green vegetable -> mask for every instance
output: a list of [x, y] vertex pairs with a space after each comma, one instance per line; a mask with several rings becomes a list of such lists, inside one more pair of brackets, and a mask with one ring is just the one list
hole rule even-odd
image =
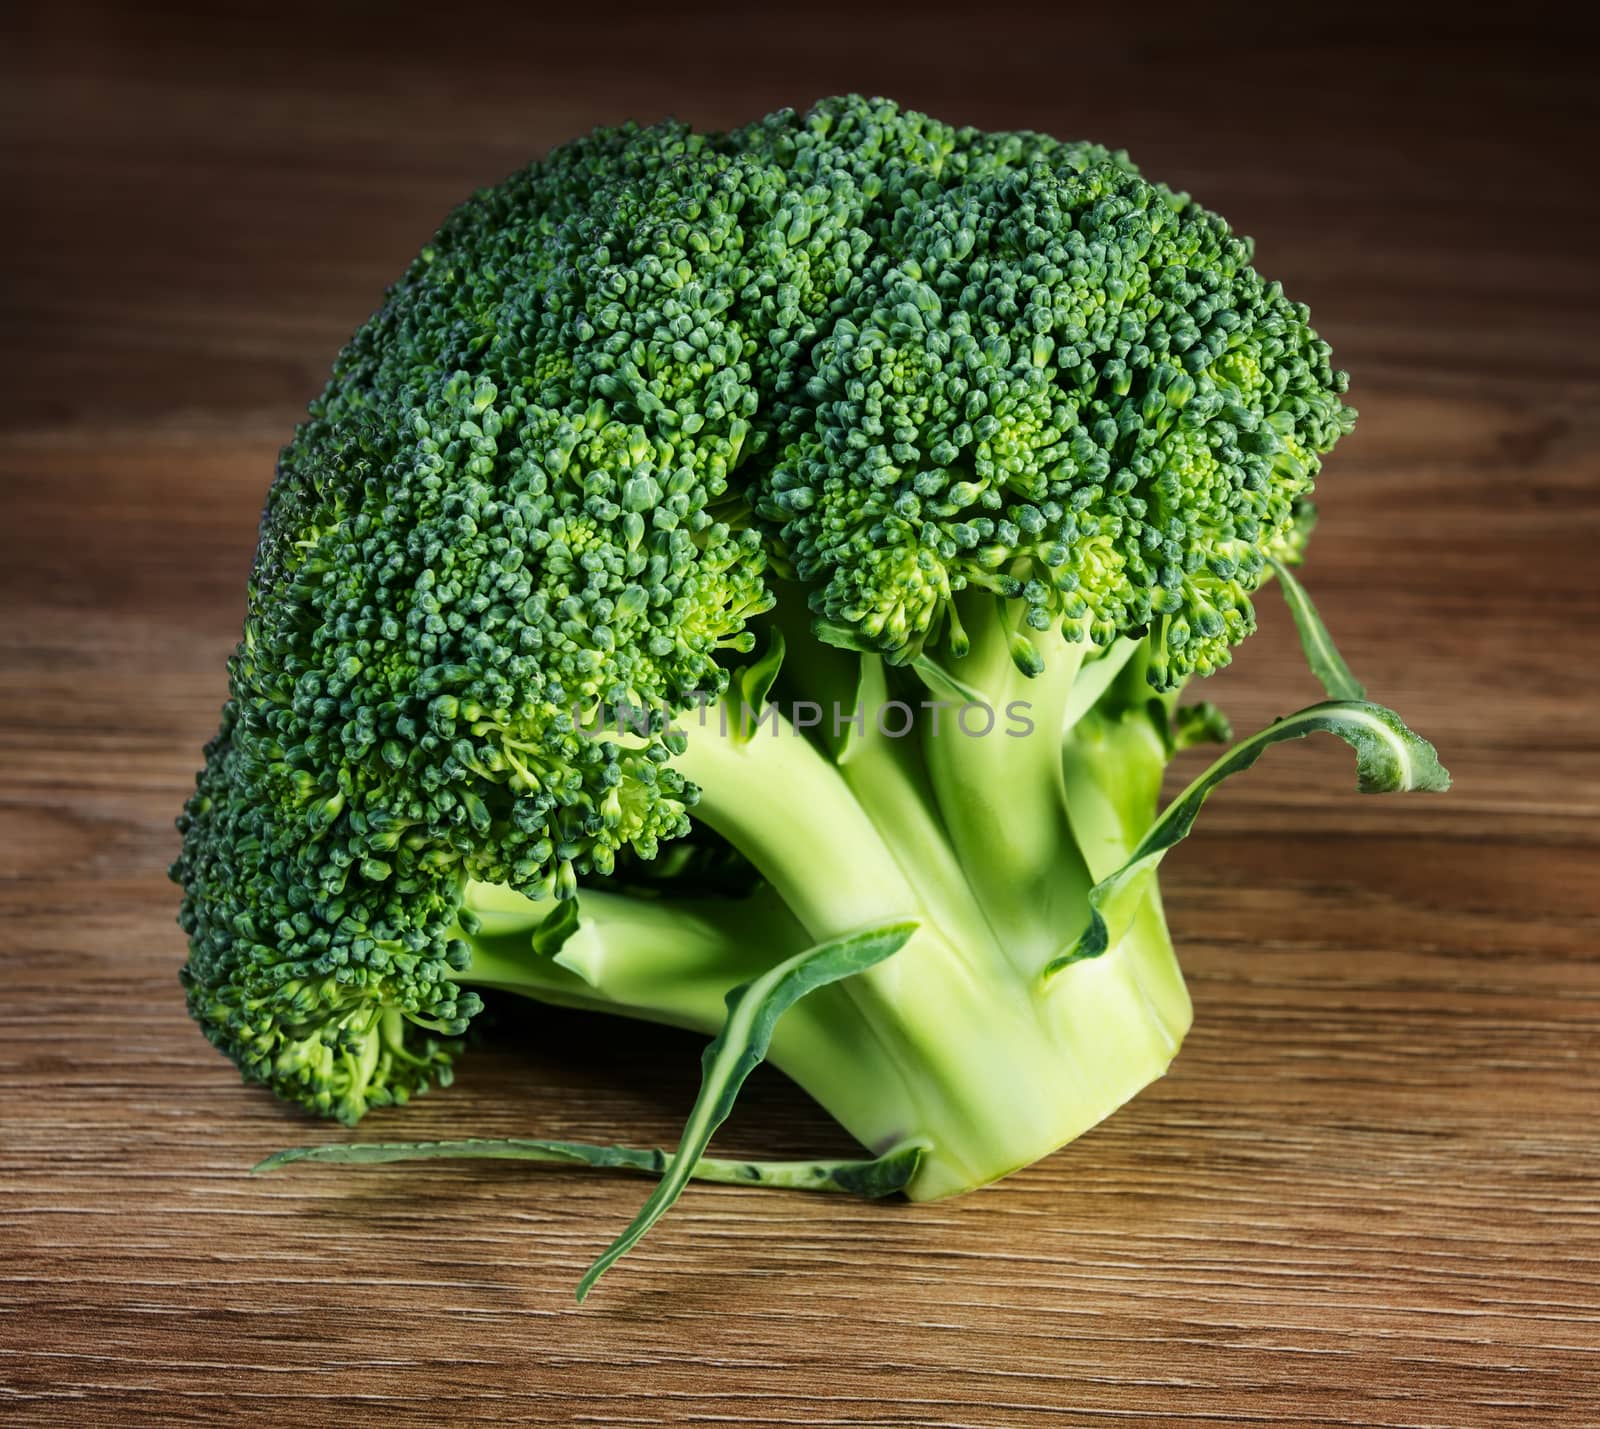
[[[1074, 1138], [1166, 1070], [1192, 1015], [1165, 926], [1154, 869], [1216, 783], [1276, 741], [1323, 729], [1354, 745], [1364, 790], [1445, 787], [1433, 749], [1360, 690], [1289, 567], [1304, 555], [1319, 462], [1354, 421], [1327, 346], [1222, 220], [1097, 146], [958, 128], [854, 96], [715, 136], [671, 124], [596, 132], [468, 202], [451, 217], [345, 351], [282, 459], [268, 499], [223, 721], [180, 823], [189, 1010], [250, 1081], [347, 1123], [445, 1082], [488, 989], [719, 1033], [678, 1156], [530, 1140], [311, 1150], [282, 1160], [504, 1154], [656, 1170], [663, 1184], [617, 1247], [632, 1243], [683, 1186], [731, 1164], [702, 1155], [746, 1071], [765, 1051], [879, 1159], [799, 1170], [734, 1160], [732, 1178], [946, 1197], [993, 1180]], [[1178, 700], [1253, 630], [1252, 594], [1275, 571], [1329, 699], [1241, 741], [1160, 813], [1163, 771], [1181, 749], [1232, 737], [1219, 710]]]

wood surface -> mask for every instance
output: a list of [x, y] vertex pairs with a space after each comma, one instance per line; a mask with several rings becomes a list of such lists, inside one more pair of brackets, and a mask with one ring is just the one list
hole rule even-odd
[[[1390, 8], [1253, 19], [1233, 10], [1098, 6], [1093, 12], [807, 4], [800, 14], [689, 2], [666, 8], [575, 7], [559, 22], [526, 7], [11, 5], [0, 22], [0, 1295], [0, 1422], [10, 1424], [1575, 1425], [1600, 1424], [1600, 896], [1597, 892], [1600, 395], [1593, 59], [1557, 10], [1515, 6], [1492, 28]], [[1353, 379], [1362, 422], [1327, 468], [1308, 581], [1356, 670], [1438, 745], [1458, 784], [1447, 798], [1361, 799], [1342, 748], [1291, 746], [1218, 795], [1163, 877], [1198, 1021], [1171, 1075], [1081, 1142], [978, 1196], [924, 1207], [698, 1187], [579, 1310], [573, 1281], [645, 1194], [641, 1181], [508, 1165], [301, 1169], [256, 1181], [245, 1168], [279, 1146], [332, 1135], [241, 1085], [183, 1014], [171, 827], [215, 719], [272, 458], [342, 342], [454, 200], [592, 124], [669, 113], [716, 127], [846, 88], [886, 92], [953, 120], [1081, 135], [1129, 147], [1150, 173], [1191, 189], [1258, 238], [1261, 265], [1307, 302]], [[509, 1008], [449, 1091], [363, 1124], [364, 1137], [533, 1134], [670, 1144], [696, 1082], [695, 1038], [592, 1018]], [[1267, 600], [1260, 633], [1210, 691], [1244, 728], [1313, 697], [1282, 611]], [[718, 1145], [763, 1154], [841, 1153], [842, 1136], [778, 1075], [760, 1073]]]

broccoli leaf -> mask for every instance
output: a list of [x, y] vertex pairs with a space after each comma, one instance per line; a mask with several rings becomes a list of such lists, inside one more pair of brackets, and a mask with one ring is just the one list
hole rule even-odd
[[1148, 875], [1152, 874], [1166, 852], [1189, 834], [1202, 805], [1215, 787], [1230, 776], [1250, 767], [1271, 745], [1317, 732], [1332, 733], [1355, 749], [1360, 792], [1445, 791], [1451, 782], [1432, 745], [1409, 729], [1391, 709], [1366, 701], [1327, 701], [1280, 719], [1230, 748], [1169, 804], [1124, 865], [1096, 884], [1090, 893], [1091, 923], [1071, 947], [1047, 965], [1042, 976], [1047, 980], [1071, 964], [1104, 954], [1129, 922]]
[[[417, 1142], [343, 1143], [292, 1148], [275, 1153], [253, 1168], [255, 1173], [269, 1172], [294, 1163], [361, 1165], [437, 1159], [499, 1159], [625, 1170], [659, 1177], [668, 1169], [672, 1155], [658, 1148], [644, 1149], [557, 1140], [522, 1138], [464, 1138]], [[911, 1142], [871, 1159], [764, 1161], [701, 1157], [690, 1170], [690, 1179], [706, 1182], [847, 1193], [875, 1199], [902, 1190], [914, 1174], [925, 1150], [921, 1143]]]
[[757, 660], [735, 672], [730, 685], [730, 696], [737, 702], [734, 725], [734, 738], [743, 745], [755, 736], [772, 687], [779, 674], [785, 657], [786, 647], [782, 630], [775, 627], [770, 632], [767, 648]]
[[702, 1085], [670, 1164], [634, 1220], [595, 1261], [581, 1279], [576, 1294], [580, 1304], [606, 1270], [637, 1243], [675, 1201], [691, 1177], [710, 1138], [731, 1112], [739, 1088], [766, 1055], [778, 1018], [798, 999], [819, 987], [870, 968], [899, 950], [915, 931], [916, 923], [902, 921], [851, 934], [816, 946], [794, 956], [728, 993], [725, 1026], [703, 1055]]
[[1277, 575], [1281, 591], [1293, 617], [1308, 664], [1331, 700], [1364, 700], [1367, 692], [1346, 664], [1308, 593], [1283, 562], [1269, 555], [1268, 560]]

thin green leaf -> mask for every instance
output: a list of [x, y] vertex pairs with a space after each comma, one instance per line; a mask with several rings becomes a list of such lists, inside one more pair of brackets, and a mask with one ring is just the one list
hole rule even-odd
[[1166, 852], [1189, 834], [1200, 809], [1213, 789], [1228, 777], [1250, 767], [1270, 745], [1318, 732], [1333, 733], [1355, 749], [1360, 792], [1444, 791], [1450, 780], [1431, 744], [1407, 728], [1394, 711], [1366, 701], [1331, 701], [1314, 705], [1279, 720], [1230, 748], [1169, 804], [1123, 865], [1094, 886], [1089, 895], [1091, 923], [1071, 948], [1045, 966], [1046, 980], [1071, 964], [1103, 954], [1125, 930], [1145, 889], [1145, 882]]
[[730, 1114], [740, 1086], [766, 1055], [778, 1018], [798, 999], [821, 986], [869, 969], [899, 950], [914, 932], [917, 924], [904, 921], [849, 935], [801, 952], [727, 994], [727, 1017], [722, 1031], [704, 1052], [701, 1088], [682, 1133], [676, 1153], [638, 1215], [589, 1268], [578, 1285], [577, 1298], [580, 1304], [607, 1269], [634, 1246], [680, 1195], [714, 1132]]
[[555, 906], [530, 934], [531, 945], [535, 953], [542, 957], [554, 958], [580, 927], [580, 898], [574, 897], [557, 901]]
[[1282, 561], [1269, 556], [1268, 560], [1277, 576], [1280, 589], [1293, 617], [1308, 664], [1331, 700], [1364, 700], [1367, 693], [1343, 659], [1308, 593]]
[[[275, 1153], [252, 1168], [255, 1173], [266, 1173], [294, 1163], [361, 1165], [437, 1159], [500, 1159], [618, 1169], [660, 1177], [673, 1159], [667, 1151], [526, 1138], [468, 1138], [411, 1143], [348, 1143], [292, 1148]], [[902, 1190], [916, 1172], [925, 1149], [923, 1143], [907, 1143], [872, 1159], [763, 1161], [702, 1157], [692, 1167], [689, 1178], [705, 1182], [846, 1193], [875, 1199]]]
[[852, 695], [852, 716], [842, 722], [836, 716], [833, 722], [832, 755], [834, 762], [842, 768], [860, 759], [884, 737], [876, 728], [876, 713], [888, 700], [887, 676], [881, 655], [864, 654], [855, 663], [855, 680]]
[[1142, 640], [1124, 637], [1085, 661], [1074, 681], [1062, 719], [1064, 729], [1071, 729], [1102, 697], [1140, 648]]
[[950, 700], [966, 705], [986, 703], [984, 694], [976, 687], [962, 679], [944, 664], [930, 656], [922, 655], [911, 661], [911, 667], [933, 693]]
[[755, 662], [736, 671], [733, 684], [737, 705], [736, 738], [739, 743], [748, 743], [758, 729], [761, 713], [781, 669], [786, 653], [785, 640], [781, 630], [775, 627], [771, 631], [766, 650]]
[[868, 641], [853, 628], [818, 618], [812, 622], [812, 632], [820, 642], [839, 649], [861, 654], [878, 654], [882, 652], [879, 646]]

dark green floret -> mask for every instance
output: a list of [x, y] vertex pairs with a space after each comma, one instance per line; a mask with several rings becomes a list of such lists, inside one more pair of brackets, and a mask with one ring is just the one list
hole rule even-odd
[[[485, 987], [722, 1033], [719, 1058], [752, 1055], [731, 1030], [741, 1014], [771, 1042], [772, 1058], [885, 1161], [760, 1169], [763, 1182], [948, 1194], [994, 1179], [1078, 1134], [1166, 1068], [1189, 1022], [1152, 872], [1211, 786], [1160, 814], [1161, 772], [1182, 747], [1231, 737], [1218, 710], [1178, 704], [1185, 683], [1220, 668], [1253, 626], [1252, 596], [1281, 576], [1331, 702], [1244, 741], [1229, 773], [1281, 738], [1322, 729], [1356, 747], [1365, 788], [1443, 787], [1430, 749], [1356, 688], [1287, 567], [1303, 555], [1320, 461], [1354, 420], [1327, 346], [1223, 220], [1098, 146], [956, 128], [885, 102], [848, 96], [719, 135], [670, 124], [599, 131], [473, 198], [452, 215], [348, 346], [282, 459], [268, 499], [223, 721], [180, 825], [188, 1005], [207, 1034], [255, 1083], [345, 1122], [444, 1082]], [[651, 1154], [528, 1140], [552, 1157], [649, 1169]], [[724, 1165], [679, 1157], [664, 1187]]]

